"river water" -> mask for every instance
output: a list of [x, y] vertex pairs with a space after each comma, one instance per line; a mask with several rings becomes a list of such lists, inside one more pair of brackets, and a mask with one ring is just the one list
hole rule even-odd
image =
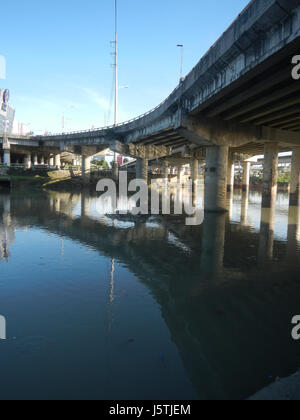
[[288, 209], [288, 194], [278, 194], [275, 219], [270, 211], [261, 213], [261, 194], [251, 193], [247, 196], [237, 192], [228, 201], [229, 213], [225, 215], [207, 214], [202, 226], [186, 226], [179, 217], [117, 218], [98, 215], [96, 198], [87, 194], [29, 191], [21, 191], [0, 194], [0, 313], [6, 320], [7, 340], [0, 340], [0, 399], [245, 399], [277, 378], [293, 374], [300, 367], [300, 343], [292, 340], [292, 317], [300, 313], [300, 241], [299, 209]]

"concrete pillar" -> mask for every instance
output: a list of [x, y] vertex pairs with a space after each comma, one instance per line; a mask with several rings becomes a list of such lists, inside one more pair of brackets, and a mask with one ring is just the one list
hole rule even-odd
[[169, 174], [169, 165], [167, 161], [165, 161], [163, 162], [162, 171], [162, 176], [164, 180], [168, 180]]
[[119, 177], [119, 166], [117, 161], [113, 161], [112, 166], [112, 175], [114, 180], [117, 181], [118, 181]]
[[31, 154], [27, 154], [25, 157], [25, 166], [27, 169], [31, 169], [32, 164], [31, 163]]
[[148, 183], [148, 159], [138, 158], [136, 162], [136, 175], [137, 179], [142, 179], [146, 181]]
[[90, 178], [90, 170], [91, 166], [90, 157], [88, 156], [83, 155], [82, 158], [82, 176], [84, 180], [88, 182]]
[[292, 264], [298, 261], [298, 250], [300, 238], [300, 206], [290, 206], [289, 209], [288, 227], [287, 242], [287, 255], [288, 261]]
[[228, 146], [215, 146], [213, 147], [208, 147], [206, 150], [206, 165], [205, 188], [205, 211], [227, 211], [226, 198], [227, 175], [228, 163]]
[[34, 165], [38, 165], [38, 157], [36, 153], [33, 158], [34, 160]]
[[227, 190], [228, 192], [232, 192], [234, 189], [235, 171], [235, 163], [233, 159], [231, 158], [230, 157], [228, 161], [227, 180]]
[[184, 173], [184, 169], [182, 165], [178, 167], [178, 182], [182, 183], [183, 181]]
[[191, 166], [191, 178], [193, 182], [194, 185], [197, 184], [199, 171], [199, 160], [195, 159], [193, 159]]
[[49, 166], [52, 166], [53, 168], [54, 164], [54, 157], [51, 153], [49, 160]]
[[271, 208], [275, 207], [277, 192], [278, 167], [278, 155], [279, 149], [277, 143], [265, 143], [264, 162], [264, 172], [263, 187], [262, 208]]
[[45, 160], [44, 156], [41, 156], [40, 161], [41, 165], [44, 165], [45, 164]]
[[295, 148], [293, 151], [292, 159], [291, 172], [291, 178], [290, 197], [290, 206], [296, 206], [296, 207], [300, 205], [300, 148]]
[[3, 154], [3, 161], [4, 165], [9, 166], [11, 166], [11, 157], [10, 150], [8, 149], [4, 149]]
[[58, 152], [58, 154], [55, 154], [54, 159], [54, 166], [58, 169], [60, 169], [61, 165], [61, 156]]
[[244, 161], [243, 166], [243, 181], [242, 188], [244, 192], [248, 192], [249, 191], [250, 183], [250, 178], [251, 162], [249, 161]]

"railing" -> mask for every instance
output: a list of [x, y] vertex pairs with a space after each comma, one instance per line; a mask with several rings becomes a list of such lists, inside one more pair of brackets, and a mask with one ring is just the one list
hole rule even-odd
[[[124, 122], [114, 125], [107, 126], [98, 128], [95, 128], [87, 130], [82, 130], [69, 132], [59, 133], [52, 133], [44, 137], [52, 137], [63, 136], [79, 134], [90, 133], [99, 131], [103, 131], [110, 130], [116, 128], [122, 127], [136, 121], [145, 117], [149, 115], [154, 112], [161, 107], [174, 95], [176, 91], [180, 88], [181, 84], [179, 84], [166, 99], [154, 108], [147, 112], [134, 118]], [[44, 136], [32, 136], [37, 138], [41, 138]]]

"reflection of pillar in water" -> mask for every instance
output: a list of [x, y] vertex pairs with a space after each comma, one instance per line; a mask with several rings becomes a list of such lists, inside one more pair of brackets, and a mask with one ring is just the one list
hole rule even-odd
[[227, 193], [227, 200], [228, 218], [229, 222], [231, 222], [233, 217], [233, 206], [234, 194], [233, 189], [232, 191]]
[[64, 257], [64, 248], [65, 250], [64, 243], [64, 239], [62, 236], [61, 241], [61, 253], [60, 251], [61, 257]]
[[115, 265], [115, 261], [116, 260], [112, 259], [111, 262], [110, 283], [110, 284], [109, 302], [112, 303], [113, 303], [114, 299], [114, 279]]
[[291, 206], [289, 209], [288, 227], [287, 244], [287, 258], [295, 261], [295, 258], [297, 258], [299, 242], [300, 240], [300, 207]]
[[58, 213], [60, 212], [61, 208], [61, 202], [60, 198], [56, 197], [55, 196], [54, 203], [54, 211]]
[[215, 277], [221, 273], [223, 269], [224, 251], [225, 238], [226, 218], [226, 213], [206, 213], [204, 222], [203, 227], [202, 239], [201, 260], [201, 270], [205, 275], [205, 279], [207, 280]]
[[11, 199], [10, 195], [1, 195], [1, 199], [3, 208], [2, 216], [0, 219], [0, 259], [4, 259], [8, 260], [10, 256], [10, 246], [14, 239], [14, 228], [12, 227], [11, 212]]
[[273, 258], [274, 236], [275, 214], [275, 205], [271, 208], [262, 208], [261, 215], [260, 237], [258, 254], [258, 258], [260, 262], [264, 262]]
[[248, 217], [249, 199], [249, 189], [245, 191], [244, 190], [242, 194], [241, 213], [241, 224], [245, 226], [248, 224]]
[[89, 215], [89, 209], [90, 211], [89, 204], [89, 200], [85, 193], [86, 192], [82, 192], [81, 197], [81, 217], [88, 217]]

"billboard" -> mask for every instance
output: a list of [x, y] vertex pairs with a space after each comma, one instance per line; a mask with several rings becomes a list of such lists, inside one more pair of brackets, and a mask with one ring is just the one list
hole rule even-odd
[[0, 111], [1, 115], [6, 116], [7, 110], [8, 110], [10, 94], [8, 89], [0, 89]]

